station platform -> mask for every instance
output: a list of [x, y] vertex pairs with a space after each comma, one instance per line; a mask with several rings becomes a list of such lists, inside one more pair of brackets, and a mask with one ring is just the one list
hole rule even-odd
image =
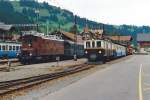
[[86, 77], [59, 90], [54, 92], [47, 95], [42, 98], [38, 99], [39, 100], [139, 100], [139, 97], [138, 90], [139, 92], [138, 83], [139, 85], [138, 81], [140, 64], [143, 63], [149, 63], [150, 56], [142, 55], [135, 55], [128, 59], [111, 65], [105, 69], [104, 70], [100, 70]]
[[[69, 66], [78, 65], [86, 62], [88, 60], [84, 59], [78, 59], [78, 61], [70, 60], [60, 61], [59, 63], [57, 62], [42, 63], [38, 64], [27, 65], [19, 66], [12, 66], [9, 72], [4, 71], [0, 71], [0, 82], [5, 81], [20, 79], [25, 78], [36, 76], [44, 74], [53, 73], [61, 70], [68, 67]], [[0, 68], [6, 66], [7, 68], [7, 64], [3, 65], [0, 65]]]

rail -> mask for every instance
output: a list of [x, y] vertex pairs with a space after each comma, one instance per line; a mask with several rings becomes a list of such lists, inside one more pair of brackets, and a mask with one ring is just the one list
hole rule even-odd
[[79, 72], [83, 71], [84, 70], [90, 69], [91, 68], [95, 66], [93, 65], [81, 64], [83, 65], [80, 65], [66, 69], [65, 69], [62, 71], [54, 73], [46, 74], [32, 77], [28, 78], [21, 79], [8, 81], [0, 82], [0, 95], [6, 94], [10, 92], [12, 92], [16, 90], [22, 89], [23, 88], [28, 87], [42, 83], [48, 81], [56, 79], [62, 77], [73, 74]]

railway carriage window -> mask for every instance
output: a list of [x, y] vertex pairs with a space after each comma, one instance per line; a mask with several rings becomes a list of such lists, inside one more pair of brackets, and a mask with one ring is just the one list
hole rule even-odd
[[109, 43], [109, 49], [111, 49], [111, 43]]
[[90, 48], [90, 42], [86, 42], [86, 48]]
[[111, 43], [109, 43], [109, 49], [111, 49]]
[[3, 44], [2, 49], [4, 52], [6, 49], [6, 48]]
[[12, 46], [9, 46], [9, 50], [12, 50]]
[[20, 50], [19, 49], [19, 46], [16, 46], [16, 51]]
[[13, 46], [13, 50], [15, 51], [15, 46]]
[[97, 41], [97, 47], [101, 47], [101, 41]]

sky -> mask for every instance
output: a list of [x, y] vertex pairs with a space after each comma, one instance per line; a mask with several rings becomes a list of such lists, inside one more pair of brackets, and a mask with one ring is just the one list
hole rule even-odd
[[58, 6], [64, 9], [67, 9], [82, 17], [84, 17], [91, 20], [108, 24], [120, 25], [124, 24], [141, 26], [144, 25], [149, 25], [150, 27], [150, 0], [39, 0], [40, 2], [44, 1], [48, 2], [53, 5]]

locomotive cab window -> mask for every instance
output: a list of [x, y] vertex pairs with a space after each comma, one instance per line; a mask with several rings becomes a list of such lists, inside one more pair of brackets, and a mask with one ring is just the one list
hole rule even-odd
[[32, 37], [26, 37], [24, 38], [23, 39], [23, 43], [28, 44], [32, 44], [33, 41], [35, 40], [37, 40]]
[[3, 45], [2, 48], [3, 51], [7, 50], [6, 49], [5, 45]]
[[96, 47], [95, 46], [95, 41], [92, 41], [92, 48]]
[[90, 42], [86, 42], [86, 48], [90, 48]]
[[97, 47], [101, 47], [101, 41], [97, 41]]

